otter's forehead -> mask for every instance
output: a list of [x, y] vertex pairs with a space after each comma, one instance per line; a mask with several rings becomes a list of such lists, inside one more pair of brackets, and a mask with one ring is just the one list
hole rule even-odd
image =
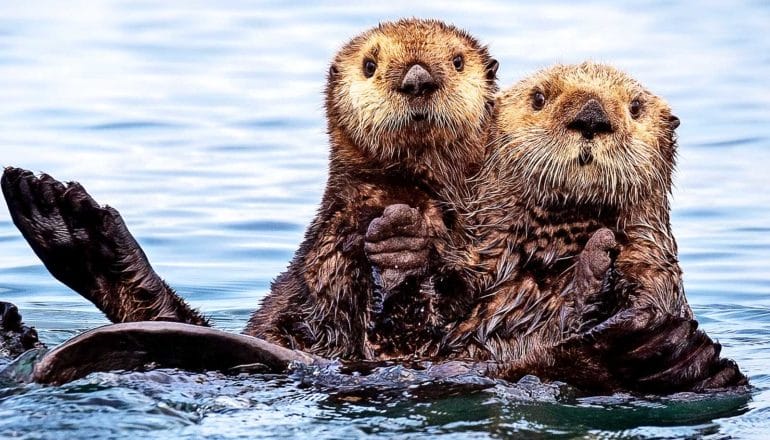
[[336, 58], [343, 63], [357, 57], [366, 56], [374, 56], [381, 60], [389, 60], [409, 62], [423, 57], [452, 56], [459, 53], [478, 52], [479, 59], [486, 56], [486, 48], [464, 31], [442, 22], [434, 20], [409, 19], [392, 22], [386, 22], [356, 37], [339, 52]]
[[557, 65], [539, 72], [527, 78], [513, 87], [512, 91], [516, 92], [539, 87], [552, 94], [566, 94], [583, 91], [588, 91], [603, 94], [609, 92], [619, 97], [627, 98], [642, 95], [652, 95], [641, 84], [625, 73], [611, 66], [587, 62], [577, 65]]
[[664, 100], [650, 92], [640, 83], [624, 72], [608, 65], [590, 62], [575, 65], [556, 65], [540, 71], [523, 79], [500, 94], [499, 103], [501, 108], [500, 125], [509, 128], [516, 127], [516, 120], [537, 120], [537, 115], [533, 114], [529, 105], [533, 94], [537, 92], [543, 93], [548, 102], [559, 102], [556, 108], [549, 111], [570, 110], [573, 104], [592, 98], [598, 98], [607, 106], [606, 110], [618, 112], [634, 99], [642, 100], [646, 106], [662, 111], [669, 108]]

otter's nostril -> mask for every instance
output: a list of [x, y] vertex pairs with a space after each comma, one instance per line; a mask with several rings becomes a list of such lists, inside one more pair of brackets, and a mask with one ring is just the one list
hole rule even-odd
[[598, 133], [609, 133], [614, 130], [606, 113], [599, 102], [594, 99], [590, 99], [567, 126], [568, 129], [580, 131], [583, 137], [587, 139], [592, 139]]
[[426, 69], [418, 64], [411, 66], [403, 78], [399, 90], [402, 93], [414, 96], [420, 96], [428, 94], [436, 90], [438, 86], [434, 79]]

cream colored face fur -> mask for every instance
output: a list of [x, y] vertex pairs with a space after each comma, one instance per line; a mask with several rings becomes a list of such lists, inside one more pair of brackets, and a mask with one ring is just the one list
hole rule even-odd
[[[625, 206], [636, 203], [654, 193], [670, 191], [675, 155], [674, 129], [679, 124], [665, 102], [645, 89], [629, 76], [609, 66], [591, 63], [577, 65], [559, 65], [536, 73], [503, 92], [498, 100], [497, 149], [492, 160], [499, 171], [505, 171], [520, 184], [526, 184], [525, 192], [538, 202], [559, 203], [593, 203], [603, 205]], [[612, 125], [612, 132], [596, 134], [593, 139], [586, 139], [580, 132], [567, 127], [586, 102], [593, 98], [601, 104]], [[582, 150], [590, 151], [593, 160], [586, 164], [579, 160]], [[541, 109], [532, 103], [537, 92], [546, 98]], [[640, 105], [638, 114], [632, 115], [631, 105], [635, 99]]]
[[[450, 26], [432, 20], [403, 20], [398, 22], [384, 24], [356, 38], [339, 53], [333, 64], [334, 78], [330, 91], [336, 117], [356, 144], [367, 150], [368, 154], [385, 159], [414, 154], [425, 148], [448, 148], [462, 136], [480, 134], [484, 122], [485, 106], [491, 101], [494, 90], [494, 81], [489, 79], [486, 64], [490, 61], [485, 49], [464, 33]], [[416, 98], [397, 91], [407, 70], [416, 63], [424, 66], [440, 86], [428, 97]], [[375, 62], [376, 69], [370, 78], [365, 73], [366, 61]], [[455, 68], [454, 59], [462, 56], [462, 69]]]

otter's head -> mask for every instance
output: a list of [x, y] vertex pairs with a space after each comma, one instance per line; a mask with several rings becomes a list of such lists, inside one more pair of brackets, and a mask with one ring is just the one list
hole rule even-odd
[[633, 205], [655, 194], [665, 196], [670, 192], [675, 159], [675, 130], [680, 122], [665, 102], [622, 72], [609, 66], [587, 62], [579, 65], [560, 65], [544, 70], [524, 79], [500, 95], [495, 132], [497, 146], [493, 160], [498, 161], [498, 167], [525, 186], [522, 190], [539, 203], [588, 203], [621, 207]]
[[326, 93], [326, 104], [330, 130], [350, 139], [363, 155], [377, 160], [386, 165], [430, 152], [463, 148], [456, 143], [472, 144], [474, 148], [483, 150], [485, 142], [478, 140], [486, 131], [496, 90], [495, 76], [498, 63], [489, 56], [487, 49], [466, 33], [442, 22], [433, 20], [407, 19], [384, 23], [356, 37], [337, 54], [330, 68]]

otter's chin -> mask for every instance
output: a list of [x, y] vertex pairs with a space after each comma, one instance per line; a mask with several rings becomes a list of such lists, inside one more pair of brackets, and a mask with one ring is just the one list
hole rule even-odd
[[580, 152], [577, 159], [578, 163], [581, 167], [591, 164], [594, 160], [594, 156], [592, 150], [587, 147], [583, 147]]
[[425, 112], [419, 111], [412, 113], [403, 129], [411, 134], [417, 134], [425, 136], [436, 128], [436, 119], [426, 111]]

